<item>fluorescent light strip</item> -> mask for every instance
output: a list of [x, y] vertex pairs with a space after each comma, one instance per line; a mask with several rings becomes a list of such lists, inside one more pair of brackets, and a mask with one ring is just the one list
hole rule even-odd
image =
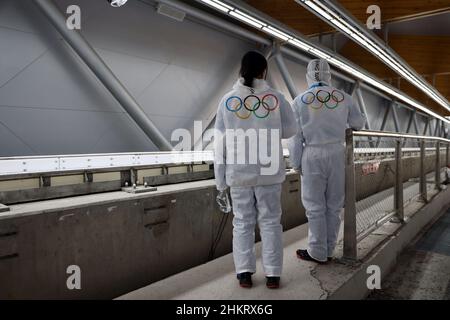
[[290, 39], [288, 42], [293, 45], [305, 51], [309, 51], [309, 50], [313, 49], [313, 47], [307, 44], [296, 39]]
[[450, 111], [450, 107], [447, 102], [443, 99], [424, 81], [415, 75], [409, 70], [375, 43], [369, 39], [342, 18], [335, 12], [317, 0], [302, 0], [307, 6], [327, 20], [337, 28], [348, 35], [379, 58], [389, 66], [404, 77], [410, 82], [428, 95], [439, 104]]
[[306, 1], [304, 2], [314, 10], [322, 15], [325, 19], [330, 20], [334, 19], [334, 17], [333, 17], [324, 10], [322, 9], [318, 6], [310, 1]]
[[292, 39], [292, 37], [270, 26], [266, 27], [264, 27], [263, 30], [264, 31], [282, 40], [287, 41], [290, 39]]
[[[400, 73], [406, 78], [421, 89], [425, 91], [430, 95], [438, 100], [443, 102], [445, 107], [447, 104], [438, 95], [419, 79], [403, 66], [392, 58], [392, 57], [381, 48], [377, 47], [373, 42], [360, 33], [333, 11], [316, 0], [316, 4], [309, 0], [305, 0], [304, 3], [328, 20], [339, 29], [348, 34], [358, 42], [365, 46], [370, 51], [381, 58], [385, 62], [391, 65], [393, 69], [394, 69]], [[331, 20], [329, 19], [331, 15], [335, 18]]]
[[220, 1], [212, 0], [199, 0], [204, 3], [205, 3], [210, 6], [223, 12], [227, 13], [234, 8]]
[[264, 26], [263, 25], [258, 23], [235, 11], [230, 11], [229, 14], [234, 17], [246, 23], [259, 29], [260, 29]]
[[[310, 0], [303, 1], [314, 10], [320, 14], [326, 19], [328, 20], [339, 29], [348, 34], [358, 42], [365, 46], [370, 51], [392, 67], [395, 70], [419, 88], [435, 98], [434, 100], [442, 102], [445, 108], [448, 104], [438, 96], [433, 90], [428, 87], [428, 85], [418, 78], [402, 65], [381, 48], [377, 47], [377, 45], [354, 28], [328, 7], [324, 6], [321, 2], [317, 1], [314, 3]], [[333, 19], [329, 20], [332, 15]]]
[[[349, 73], [369, 84], [428, 114], [445, 122], [450, 124], [450, 121], [408, 97], [392, 89], [380, 81], [366, 75], [355, 68], [332, 56], [325, 51], [301, 40], [259, 20], [249, 14], [245, 13], [218, 0], [196, 0], [207, 4], [237, 19], [271, 35], [285, 41], [298, 48], [311, 54], [325, 59], [336, 67]], [[350, 26], [338, 16], [333, 13], [334, 18], [331, 20], [333, 24], [350, 30], [350, 34], [366, 44], [372, 50], [376, 51], [383, 60], [390, 64], [395, 66], [395, 69], [402, 73], [411, 74], [404, 67], [383, 51], [378, 51], [369, 39]], [[214, 5], [209, 3], [214, 2]]]
[[263, 26], [267, 26], [268, 25], [263, 22], [251, 16], [250, 16], [243, 12], [236, 9], [234, 10], [237, 14], [241, 14], [240, 15], [245, 17], [247, 19]]

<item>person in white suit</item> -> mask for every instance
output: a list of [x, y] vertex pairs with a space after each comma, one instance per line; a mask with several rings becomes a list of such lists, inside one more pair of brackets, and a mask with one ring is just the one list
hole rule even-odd
[[330, 67], [326, 60], [322, 59], [311, 60], [308, 66], [306, 75], [309, 89], [295, 99], [293, 107], [300, 130], [289, 142], [290, 160], [293, 167], [301, 172], [302, 198], [309, 224], [308, 249], [300, 249], [296, 252], [298, 258], [319, 263], [324, 263], [332, 259], [336, 244], [341, 221], [340, 214], [344, 205], [345, 191], [345, 133], [347, 128], [359, 130], [364, 127], [366, 120], [365, 116], [354, 102], [351, 96], [331, 86], [331, 78]]
[[248, 288], [252, 286], [252, 276], [256, 271], [256, 262], [254, 248], [256, 223], [258, 223], [262, 240], [262, 262], [267, 281], [267, 288], [279, 288], [282, 271], [283, 255], [281, 216], [281, 191], [286, 171], [281, 140], [290, 138], [298, 132], [298, 126], [291, 106], [282, 94], [270, 88], [265, 79], [268, 66], [266, 59], [260, 53], [251, 51], [243, 57], [240, 76], [232, 90], [224, 96], [219, 105], [216, 118], [215, 129], [215, 176], [217, 189], [223, 194], [229, 187], [234, 215], [233, 224], [233, 253], [237, 276], [242, 287]]

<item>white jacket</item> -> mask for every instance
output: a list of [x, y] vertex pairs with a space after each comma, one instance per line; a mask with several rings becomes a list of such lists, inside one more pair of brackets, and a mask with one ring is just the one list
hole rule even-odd
[[331, 144], [345, 144], [345, 132], [347, 128], [352, 128], [356, 130], [362, 129], [367, 121], [365, 116], [354, 102], [351, 96], [342, 91], [330, 86], [326, 82], [318, 83], [317, 82], [312, 84], [310, 89], [295, 99], [293, 107], [300, 130], [289, 142], [290, 162], [294, 168], [300, 168], [303, 149], [304, 145], [325, 146]]
[[232, 91], [225, 95], [219, 105], [216, 118], [215, 129], [215, 177], [218, 190], [224, 190], [228, 187], [246, 187], [277, 184], [285, 181], [285, 166], [281, 139], [287, 139], [295, 135], [298, 131], [298, 126], [292, 108], [282, 94], [270, 88], [264, 80], [254, 79], [253, 88], [243, 86], [244, 81], [241, 77], [234, 86]]

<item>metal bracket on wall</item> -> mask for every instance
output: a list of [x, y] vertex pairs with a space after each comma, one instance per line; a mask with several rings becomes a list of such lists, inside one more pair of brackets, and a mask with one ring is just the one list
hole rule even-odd
[[145, 184], [142, 186], [137, 186], [135, 185], [131, 187], [125, 187], [121, 190], [128, 193], [137, 194], [152, 192], [157, 191], [157, 187], [149, 186]]

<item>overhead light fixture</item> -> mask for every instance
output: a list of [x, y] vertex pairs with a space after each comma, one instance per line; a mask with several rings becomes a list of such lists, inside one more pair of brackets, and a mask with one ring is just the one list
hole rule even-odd
[[285, 33], [271, 26], [268, 26], [263, 28], [263, 31], [272, 35], [282, 40], [287, 41], [293, 38]]
[[[244, 13], [242, 9], [236, 8], [220, 0], [196, 0], [251, 26], [276, 38], [280, 39], [293, 46], [312, 55], [325, 59], [333, 66], [344, 71], [365, 82], [417, 109], [431, 116], [450, 124], [450, 120], [434, 112], [411, 98], [392, 88], [384, 82], [363, 73], [346, 61], [326, 50], [293, 34], [289, 34], [289, 31], [285, 31], [260, 19], [249, 12]], [[370, 40], [351, 26], [346, 24], [339, 16], [322, 9], [322, 12], [327, 12], [329, 19], [352, 34], [361, 41], [369, 43]], [[378, 51], [375, 51], [379, 54], [401, 72], [411, 75], [402, 65], [395, 61], [388, 55]], [[376, 50], [376, 46], [371, 46], [372, 50]], [[306, 0], [312, 4], [312, 1]]]
[[238, 10], [234, 10], [229, 12], [230, 15], [250, 25], [259, 29], [263, 28], [263, 27], [267, 25], [258, 20]]
[[202, 0], [200, 1], [210, 6], [223, 12], [227, 13], [234, 8], [220, 1], [210, 0]]
[[420, 77], [416, 75], [406, 66], [393, 55], [388, 52], [375, 41], [366, 36], [360, 26], [354, 23], [347, 21], [341, 16], [339, 12], [328, 6], [323, 2], [316, 0], [296, 0], [314, 13], [318, 15], [324, 20], [348, 36], [369, 51], [388, 66], [430, 97], [441, 106], [450, 111], [450, 107], [449, 102], [438, 94], [435, 89]]
[[173, 19], [179, 22], [183, 22], [185, 18], [186, 14], [186, 13], [180, 10], [178, 10], [170, 6], [164, 5], [166, 4], [159, 3], [157, 7], [157, 13], [162, 15]]
[[107, 0], [113, 8], [114, 7], [120, 7], [126, 4], [128, 0]]

